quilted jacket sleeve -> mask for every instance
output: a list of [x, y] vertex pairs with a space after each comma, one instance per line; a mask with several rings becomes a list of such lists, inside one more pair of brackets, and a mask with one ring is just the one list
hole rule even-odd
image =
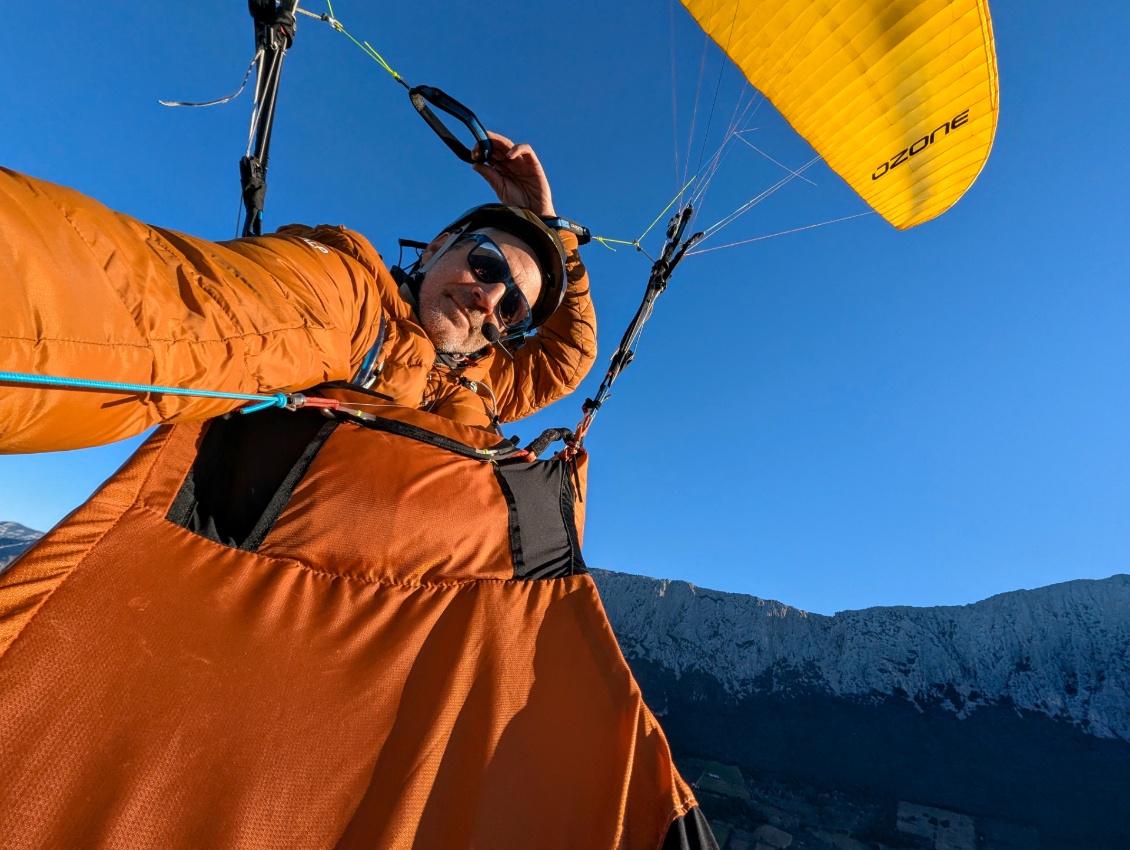
[[576, 388], [589, 371], [596, 357], [596, 318], [590, 292], [589, 278], [579, 255], [576, 237], [567, 231], [560, 231], [567, 253], [567, 290], [561, 306], [516, 355], [514, 361], [494, 354], [490, 367], [490, 381], [498, 401], [498, 410], [501, 421], [512, 422], [531, 414], [564, 396]]
[[[347, 379], [374, 341], [381, 312], [381, 277], [351, 253], [319, 242], [299, 230], [220, 244], [147, 225], [112, 211], [76, 191], [0, 169], [0, 371], [257, 393], [298, 390], [328, 380]], [[39, 389], [0, 383], [0, 452], [63, 450], [102, 444], [137, 434], [156, 424], [214, 417], [236, 407], [240, 402], [161, 395], [136, 396], [90, 391]]]

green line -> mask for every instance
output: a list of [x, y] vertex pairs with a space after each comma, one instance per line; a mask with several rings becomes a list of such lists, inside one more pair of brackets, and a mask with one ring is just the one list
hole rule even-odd
[[659, 214], [656, 218], [645, 230], [635, 242], [639, 243], [655, 226], [695, 181], [699, 175], [695, 174], [691, 179]]
[[615, 250], [610, 243], [634, 246], [640, 251], [640, 243], [687, 190], [697, 179], [697, 173], [675, 196], [636, 240], [623, 240], [597, 236], [591, 237], [610, 250]]
[[593, 240], [598, 242], [611, 251], [616, 252], [616, 249], [612, 247], [612, 244], [629, 245], [639, 249], [638, 243], [634, 241], [609, 238], [608, 237], [592, 236]]
[[397, 81], [406, 86], [408, 85], [397, 71], [393, 69], [378, 51], [367, 42], [361, 42], [347, 31], [335, 15], [331, 1], [327, 0], [331, 26], [348, 38], [364, 52], [373, 59]]

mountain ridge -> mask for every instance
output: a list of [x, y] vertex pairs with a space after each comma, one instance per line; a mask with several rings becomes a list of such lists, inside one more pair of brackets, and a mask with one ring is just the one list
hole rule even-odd
[[858, 699], [900, 697], [917, 706], [937, 705], [963, 718], [985, 705], [1010, 705], [1070, 723], [1092, 735], [1130, 741], [1130, 575], [1120, 574], [1102, 580], [1082, 579], [1035, 589], [1002, 593], [968, 605], [927, 607], [895, 606], [848, 610], [831, 615], [813, 614], [772, 600], [696, 587], [690, 583], [593, 570], [610, 620], [628, 658], [657, 663], [677, 677], [692, 671], [707, 673], [734, 697], [801, 689]]

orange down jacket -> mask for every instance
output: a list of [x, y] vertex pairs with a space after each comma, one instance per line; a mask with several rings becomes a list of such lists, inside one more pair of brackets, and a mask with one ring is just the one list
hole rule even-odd
[[[349, 380], [373, 344], [384, 316], [386, 332], [379, 359], [384, 364], [374, 390], [407, 407], [421, 407], [464, 424], [487, 426], [492, 420], [489, 401], [467, 388], [450, 369], [435, 366], [435, 351], [376, 251], [364, 237], [343, 227], [290, 225], [271, 235], [216, 243], [151, 226], [111, 210], [76, 191], [0, 169], [0, 370], [254, 394], [301, 390], [329, 381]], [[138, 434], [154, 425], [212, 418], [230, 410], [240, 402], [166, 395], [138, 396], [0, 386], [0, 452], [63, 450], [101, 444]], [[517, 421], [563, 396], [580, 384], [596, 356], [596, 328], [587, 275], [576, 251], [576, 237], [561, 232], [569, 254], [567, 291], [561, 307], [513, 359], [493, 353], [461, 374], [468, 382], [484, 382], [494, 393], [501, 422]]]

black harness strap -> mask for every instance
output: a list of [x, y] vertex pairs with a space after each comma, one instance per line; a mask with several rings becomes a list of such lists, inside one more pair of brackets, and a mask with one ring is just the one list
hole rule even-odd
[[479, 449], [409, 423], [381, 417], [367, 412], [343, 408], [327, 412], [328, 415], [340, 421], [352, 423], [371, 430], [388, 433], [437, 447], [461, 456], [485, 462], [499, 462], [516, 457], [526, 457], [512, 440], [503, 440], [488, 449]]
[[651, 316], [656, 299], [666, 288], [673, 271], [685, 255], [687, 250], [703, 237], [702, 231], [695, 233], [684, 240], [684, 234], [693, 213], [693, 206], [687, 205], [670, 220], [663, 249], [659, 257], [653, 264], [644, 297], [640, 306], [625, 332], [618, 347], [612, 356], [609, 368], [594, 397], [586, 399], [582, 407], [583, 418], [576, 430], [576, 443], [581, 443], [595, 414], [610, 396], [611, 387], [620, 374], [634, 359], [635, 349], [645, 324]]
[[292, 45], [296, 30], [295, 11], [299, 0], [249, 0], [249, 10], [254, 20], [257, 51], [257, 79], [251, 143], [246, 154], [240, 161], [240, 173], [245, 216], [241, 236], [260, 235], [267, 186], [266, 177], [270, 143], [283, 60], [288, 48]]

